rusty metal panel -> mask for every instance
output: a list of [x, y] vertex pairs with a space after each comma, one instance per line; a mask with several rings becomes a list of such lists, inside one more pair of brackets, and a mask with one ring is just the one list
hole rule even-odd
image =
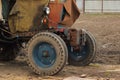
[[50, 21], [49, 19], [49, 26], [52, 27], [56, 28], [58, 24], [59, 22], [60, 24], [61, 18], [62, 13], [63, 5], [62, 3], [52, 2], [53, 3], [49, 3], [49, 6], [51, 11], [49, 17]]
[[[67, 0], [66, 2], [62, 3], [56, 2], [56, 1], [53, 3], [54, 2], [50, 3], [49, 4], [51, 11], [50, 16], [49, 14], [50, 21], [49, 25], [52, 26], [53, 26], [57, 27], [58, 23], [61, 25], [63, 25], [65, 27], [71, 27], [79, 16], [80, 14], [79, 10], [76, 4], [75, 0]], [[62, 20], [61, 22], [61, 18], [63, 18]], [[64, 8], [64, 12], [63, 10]]]
[[79, 46], [80, 45], [79, 41], [80, 43], [79, 38], [80, 40], [80, 31], [76, 29], [69, 29], [69, 32], [70, 36], [69, 34], [70, 38], [70, 45], [74, 47]]
[[78, 6], [77, 8], [76, 1], [74, 0], [67, 0], [64, 4], [64, 8], [66, 12], [63, 20], [61, 23], [62, 24], [66, 27], [71, 27], [78, 18], [80, 16], [80, 12]]

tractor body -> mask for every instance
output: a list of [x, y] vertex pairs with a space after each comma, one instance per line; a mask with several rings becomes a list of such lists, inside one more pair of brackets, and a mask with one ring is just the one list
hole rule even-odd
[[[40, 75], [53, 75], [57, 73], [63, 69], [67, 62], [71, 65], [78, 66], [85, 66], [91, 63], [93, 60], [95, 56], [96, 50], [96, 45], [95, 40], [91, 33], [90, 33], [83, 29], [79, 29], [71, 28], [71, 27], [79, 16], [81, 14], [80, 13], [75, 3], [75, 0], [24, 0], [12, 0], [8, 1], [2, 0], [3, 12], [3, 20], [0, 21], [0, 59], [5, 60], [14, 60], [16, 57], [18, 52], [21, 47], [25, 48], [26, 61], [29, 67], [36, 73]], [[22, 45], [25, 44], [25, 46]]]

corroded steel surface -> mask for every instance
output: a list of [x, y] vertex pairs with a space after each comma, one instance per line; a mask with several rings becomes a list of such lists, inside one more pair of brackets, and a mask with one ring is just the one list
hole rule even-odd
[[59, 27], [56, 25], [60, 24], [67, 27], [71, 27], [79, 16], [80, 14], [79, 9], [77, 8], [75, 0], [66, 0], [64, 3], [60, 2], [62, 3], [58, 2], [57, 1], [59, 0], [55, 0], [55, 2], [49, 3], [49, 5], [51, 9], [51, 13], [49, 17], [50, 19], [50, 24], [49, 22], [50, 26], [52, 26]]
[[65, 4], [64, 2], [64, 7], [66, 11], [66, 12], [65, 16], [62, 22], [60, 23], [63, 24], [67, 27], [71, 27], [74, 23], [76, 20], [76, 18], [77, 20], [80, 15], [80, 12], [76, 4], [75, 0], [66, 0]]
[[49, 5], [51, 12], [49, 16], [49, 26], [52, 27], [57, 28], [58, 24], [59, 22], [60, 24], [61, 18], [62, 13], [63, 5], [64, 4], [55, 2], [53, 3], [49, 3]]
[[[33, 30], [38, 30], [40, 28], [42, 16], [44, 14], [43, 11], [43, 7], [48, 4], [48, 1], [50, 0], [17, 0], [11, 12], [9, 17], [9, 21], [10, 29], [12, 33], [21, 32], [29, 31], [31, 30], [35, 31]], [[51, 12], [49, 18], [50, 22], [49, 24], [50, 28], [52, 26], [57, 28], [59, 25], [60, 24], [64, 26], [71, 27], [78, 17], [79, 17], [80, 13], [76, 5], [75, 0], [67, 0], [63, 3], [64, 2], [60, 3], [60, 1], [54, 3], [50, 3], [49, 5], [51, 9]], [[63, 10], [64, 8], [64, 12]]]

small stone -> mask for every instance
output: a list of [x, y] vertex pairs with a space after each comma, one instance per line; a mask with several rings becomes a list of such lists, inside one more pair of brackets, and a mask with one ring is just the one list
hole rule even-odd
[[10, 75], [10, 73], [7, 73], [7, 75]]
[[71, 76], [73, 77], [68, 77], [62, 80], [80, 80], [80, 78], [79, 77]]
[[110, 80], [108, 77], [106, 80]]
[[87, 74], [83, 74], [79, 77], [84, 78], [88, 77], [87, 76]]
[[68, 77], [62, 80], [97, 80], [95, 79], [83, 78], [72, 76], [73, 77]]
[[42, 80], [42, 78], [40, 77], [38, 77], [38, 80]]
[[29, 77], [29, 80], [33, 80], [33, 78], [31, 77]]

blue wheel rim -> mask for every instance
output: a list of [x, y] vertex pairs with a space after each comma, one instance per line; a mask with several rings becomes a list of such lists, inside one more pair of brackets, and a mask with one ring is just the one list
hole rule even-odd
[[72, 49], [74, 48], [69, 45], [68, 48], [69, 53], [69, 57], [70, 57], [75, 61], [80, 61], [85, 59], [85, 57], [86, 59], [89, 54], [89, 52], [88, 54], [89, 50], [88, 45], [87, 45], [80, 47], [81, 50], [76, 52]]
[[35, 62], [39, 67], [46, 68], [53, 66], [56, 60], [56, 52], [54, 47], [50, 44], [45, 42], [40, 42], [42, 43], [39, 43], [34, 47], [33, 52], [33, 58]]

